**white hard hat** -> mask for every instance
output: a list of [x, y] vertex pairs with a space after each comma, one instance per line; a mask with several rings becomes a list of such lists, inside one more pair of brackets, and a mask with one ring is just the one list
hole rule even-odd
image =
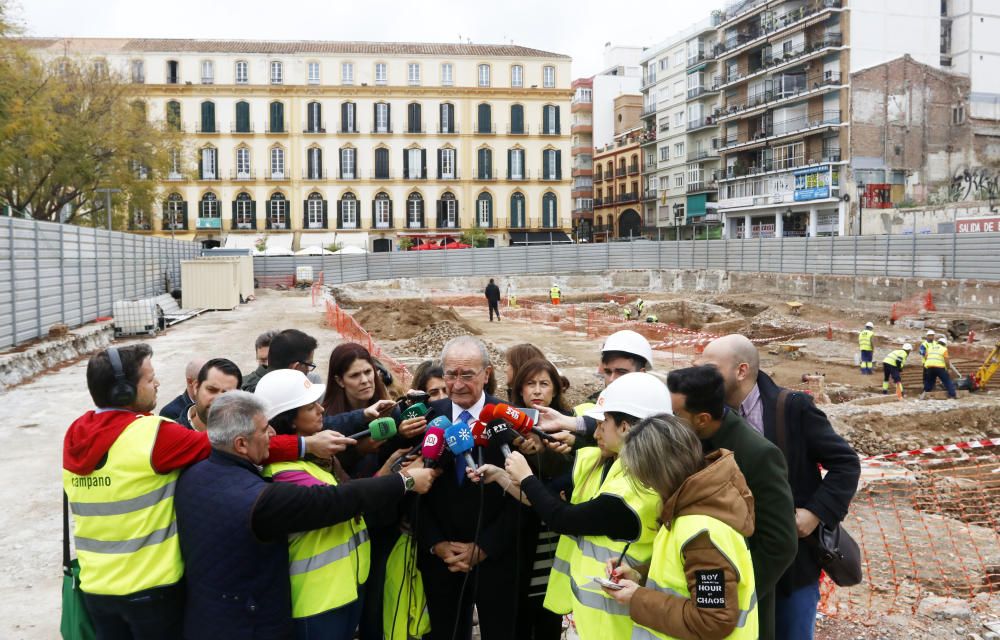
[[902, 347], [905, 351], [912, 351], [913, 347], [910, 343], [904, 343]]
[[268, 420], [286, 411], [311, 404], [320, 400], [325, 393], [326, 385], [312, 383], [301, 371], [290, 369], [280, 369], [268, 373], [260, 379], [255, 389], [254, 394], [269, 403], [269, 409], [267, 415]]
[[874, 324], [873, 323], [869, 321], [870, 322], [866, 322], [865, 327], [868, 328], [873, 328], [874, 326]]
[[942, 344], [947, 345], [948, 343], [947, 337], [943, 336], [939, 336], [936, 341]]
[[602, 353], [612, 351], [618, 351], [642, 357], [647, 363], [646, 368], [652, 368], [653, 364], [652, 350], [650, 345], [646, 338], [634, 331], [630, 330], [621, 330], [608, 337], [602, 348]]
[[609, 384], [600, 394], [596, 402], [596, 406], [585, 414], [599, 421], [604, 419], [605, 412], [619, 412], [642, 419], [657, 414], [673, 414], [670, 394], [666, 386], [654, 375], [643, 372], [633, 372], [620, 377]]
[[925, 337], [929, 336], [933, 336], [935, 335], [935, 331], [930, 329], [926, 331], [925, 336]]

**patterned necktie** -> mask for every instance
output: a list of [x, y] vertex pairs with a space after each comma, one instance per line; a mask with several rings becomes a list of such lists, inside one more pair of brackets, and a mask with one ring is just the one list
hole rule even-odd
[[[466, 462], [464, 454], [455, 458], [456, 481], [461, 486], [464, 482], [465, 478]], [[472, 421], [472, 417], [471, 413], [464, 409], [458, 416], [459, 421], [468, 424]]]

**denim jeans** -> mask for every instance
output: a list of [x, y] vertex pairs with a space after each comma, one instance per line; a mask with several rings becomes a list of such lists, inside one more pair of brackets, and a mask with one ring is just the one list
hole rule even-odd
[[311, 617], [294, 619], [295, 636], [296, 640], [352, 640], [360, 622], [364, 597], [360, 597], [353, 602], [338, 608], [327, 611]]
[[787, 595], [776, 594], [775, 604], [776, 640], [813, 640], [817, 608], [819, 600], [819, 587], [817, 583], [801, 587]]
[[84, 593], [84, 601], [99, 640], [163, 639], [174, 640], [181, 637], [181, 624], [183, 619], [184, 591], [182, 584], [163, 586], [124, 596], [97, 595]]

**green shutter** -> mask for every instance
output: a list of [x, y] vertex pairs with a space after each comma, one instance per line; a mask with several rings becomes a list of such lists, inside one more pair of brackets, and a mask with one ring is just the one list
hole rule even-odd
[[201, 131], [205, 133], [215, 133], [215, 106], [213, 102], [209, 101], [205, 101], [201, 103]]
[[556, 171], [555, 180], [562, 180], [561, 173], [561, 151], [559, 150], [554, 151], [556, 159]]
[[550, 113], [547, 106], [543, 106], [543, 116], [542, 133], [546, 135], [549, 131], [549, 117]]
[[560, 117], [560, 109], [558, 106], [554, 106], [553, 109], [555, 117], [555, 134], [561, 134]]
[[246, 133], [250, 132], [249, 103], [241, 101], [236, 104], [236, 128], [237, 132]]

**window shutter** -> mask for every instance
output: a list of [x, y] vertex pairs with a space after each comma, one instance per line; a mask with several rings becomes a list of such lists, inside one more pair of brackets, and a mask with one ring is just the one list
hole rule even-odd
[[480, 178], [484, 177], [484, 161], [485, 163], [484, 155], [485, 149], [480, 149], [477, 153], [477, 177]]
[[444, 201], [439, 199], [436, 203], [437, 212], [436, 221], [436, 228], [444, 228]]
[[493, 203], [492, 198], [487, 200], [488, 216], [488, 227], [492, 229], [494, 225], [493, 222]]
[[314, 151], [315, 157], [315, 176], [320, 179], [324, 178], [323, 177], [323, 157], [322, 152], [319, 148]]
[[234, 200], [231, 202], [232, 216], [231, 228], [236, 229], [237, 207], [237, 202], [238, 201]]
[[553, 109], [555, 117], [555, 134], [561, 134], [560, 117], [560, 110], [559, 106], [554, 106]]
[[337, 228], [339, 229], [343, 228], [343, 215], [342, 200], [337, 200]]
[[206, 133], [214, 132], [214, 104], [208, 100], [201, 103], [201, 130]]
[[510, 180], [512, 176], [512, 160], [514, 151], [511, 149], [507, 149], [507, 179]]
[[543, 106], [543, 114], [542, 133], [546, 135], [549, 131], [549, 118], [550, 112], [547, 106]]
[[303, 212], [302, 229], [309, 229], [309, 200], [307, 199], [303, 201]]
[[204, 179], [204, 170], [203, 166], [204, 150], [200, 150], [198, 156], [198, 169], [199, 179]]
[[421, 172], [420, 177], [425, 179], [427, 178], [426, 161], [426, 149], [421, 149]]
[[338, 177], [343, 180], [344, 173], [345, 149], [340, 149], [338, 153], [339, 153], [339, 158]]
[[348, 128], [348, 106], [346, 102], [341, 104], [341, 132], [349, 132]]
[[377, 206], [378, 200], [376, 199], [372, 201], [371, 222], [371, 229], [375, 229], [377, 225], [376, 216]]
[[393, 202], [390, 198], [388, 201], [389, 223], [390, 228], [394, 228], [393, 219]]
[[272, 221], [272, 215], [271, 217], [272, 209], [272, 202], [270, 199], [266, 201], [266, 212], [265, 229], [271, 229]]
[[519, 134], [524, 132], [523, 113], [523, 107], [520, 105], [511, 105], [511, 132], [514, 133]]
[[409, 154], [407, 149], [403, 149], [403, 178], [408, 180], [409, 176]]
[[237, 132], [250, 132], [249, 117], [249, 104], [245, 102], [238, 102], [236, 105], [236, 126]]
[[251, 229], [257, 229], [256, 214], [256, 201], [251, 199], [250, 203], [251, 217]]
[[373, 132], [377, 129], [378, 118], [377, 114], [378, 110], [378, 103], [373, 104], [373, 125], [372, 130]]
[[442, 178], [443, 154], [443, 150], [438, 148], [437, 153], [437, 178], [440, 179]]
[[556, 167], [556, 171], [555, 180], [561, 180], [561, 151], [556, 150], [551, 153], [555, 153]]
[[386, 116], [387, 130], [392, 133], [391, 114], [391, 105], [386, 102]]
[[328, 227], [328, 203], [326, 199], [322, 199], [322, 225], [324, 229]]

